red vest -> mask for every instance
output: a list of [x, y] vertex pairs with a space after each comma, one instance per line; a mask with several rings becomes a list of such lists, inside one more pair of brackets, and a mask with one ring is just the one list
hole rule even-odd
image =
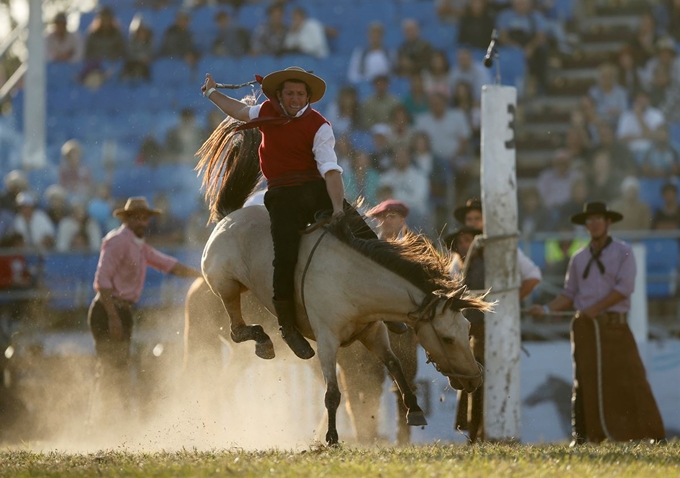
[[[321, 126], [328, 122], [322, 115], [308, 106], [309, 110], [302, 115], [283, 124], [276, 124], [263, 122], [259, 127], [262, 133], [262, 139], [259, 149], [260, 165], [263, 175], [267, 180], [269, 189], [285, 186], [297, 185], [310, 181], [322, 179], [317, 167], [313, 151], [314, 137]], [[280, 116], [269, 99], [261, 105], [259, 118]]]

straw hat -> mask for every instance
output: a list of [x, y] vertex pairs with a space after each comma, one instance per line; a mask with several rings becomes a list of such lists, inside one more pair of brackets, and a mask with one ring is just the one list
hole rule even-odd
[[129, 215], [127, 214], [140, 213], [147, 213], [151, 215], [160, 215], [163, 211], [156, 209], [152, 209], [149, 205], [145, 197], [130, 197], [123, 208], [119, 208], [113, 211], [113, 217], [121, 217]]
[[571, 217], [571, 222], [578, 225], [584, 225], [588, 216], [595, 215], [603, 215], [614, 223], [623, 219], [623, 215], [615, 211], [609, 210], [604, 202], [594, 201], [585, 203], [583, 208], [583, 212], [576, 214]]
[[324, 96], [326, 88], [326, 84], [323, 79], [297, 66], [292, 66], [282, 70], [273, 72], [267, 75], [262, 79], [261, 86], [263, 92], [268, 98], [276, 100], [276, 92], [282, 83], [289, 80], [298, 80], [304, 82], [309, 88], [311, 92], [309, 102], [312, 103], [319, 101]]

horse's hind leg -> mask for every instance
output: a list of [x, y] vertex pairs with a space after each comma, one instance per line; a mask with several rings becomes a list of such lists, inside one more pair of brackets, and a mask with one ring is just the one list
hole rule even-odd
[[340, 343], [333, 337], [324, 337], [320, 335], [317, 339], [317, 349], [322, 371], [326, 384], [326, 391], [324, 401], [328, 416], [328, 427], [326, 435], [326, 441], [329, 446], [337, 446], [339, 439], [336, 418], [338, 408], [341, 401], [341, 395], [338, 383], [336, 370], [337, 358], [337, 353]]
[[409, 385], [398, 359], [391, 349], [386, 326], [381, 322], [377, 322], [375, 326], [365, 333], [359, 340], [384, 363], [393, 379], [396, 383], [407, 411], [406, 416], [406, 423], [410, 426], [422, 426], [427, 425], [424, 413], [417, 403], [417, 397]]
[[227, 287], [220, 291], [220, 297], [230, 319], [230, 333], [232, 340], [236, 343], [240, 343], [249, 340], [254, 340], [256, 344], [255, 352], [258, 357], [265, 359], [273, 359], [275, 356], [274, 346], [270, 338], [263, 329], [261, 325], [247, 325], [243, 318], [241, 310], [241, 295], [242, 289], [239, 283], [232, 281]]

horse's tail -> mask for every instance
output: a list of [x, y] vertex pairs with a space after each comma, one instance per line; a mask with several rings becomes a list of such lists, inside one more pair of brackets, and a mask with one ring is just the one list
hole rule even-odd
[[203, 172], [202, 185], [205, 189], [205, 197], [209, 204], [211, 222], [217, 222], [230, 213], [242, 207], [248, 197], [252, 193], [260, 179], [261, 175], [259, 164], [258, 149], [261, 139], [260, 131], [256, 128], [239, 131], [235, 129], [243, 123], [232, 118], [226, 118], [216, 129], [200, 148], [196, 155], [201, 157], [195, 169]]

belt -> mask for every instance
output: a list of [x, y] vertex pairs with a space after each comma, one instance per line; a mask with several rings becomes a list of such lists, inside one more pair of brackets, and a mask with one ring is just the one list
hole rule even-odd
[[627, 323], [627, 313], [619, 312], [605, 312], [600, 314], [595, 318], [600, 325], [619, 325]]

